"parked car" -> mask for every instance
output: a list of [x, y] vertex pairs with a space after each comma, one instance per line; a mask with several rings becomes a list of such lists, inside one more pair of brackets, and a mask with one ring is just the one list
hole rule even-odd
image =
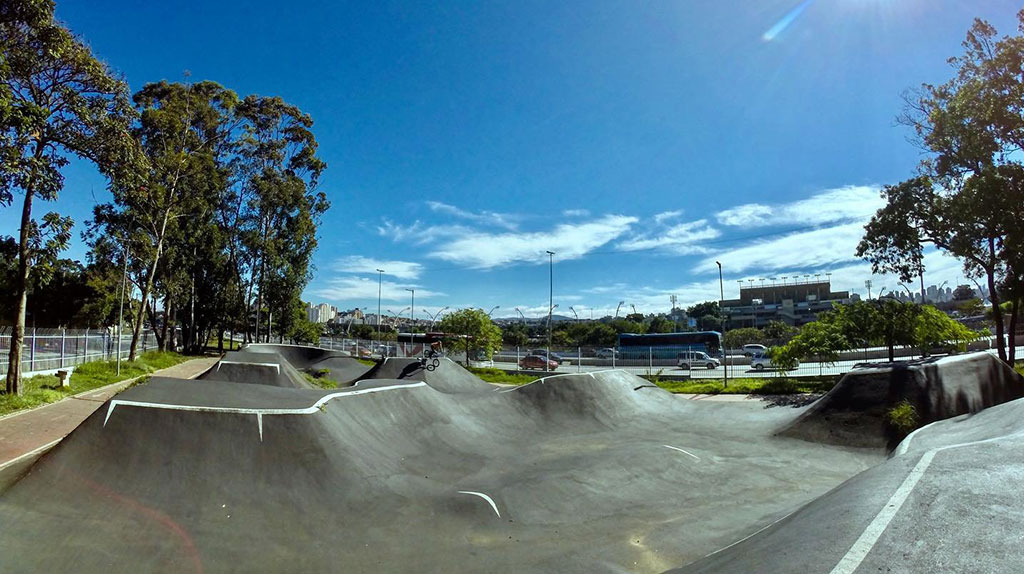
[[682, 351], [677, 356], [677, 365], [681, 368], [690, 369], [694, 367], [704, 367], [708, 369], [715, 369], [720, 365], [720, 361], [710, 356], [706, 353], [701, 351]]
[[528, 351], [528, 355], [536, 355], [541, 357], [548, 358], [558, 364], [562, 364], [565, 360], [562, 356], [552, 351], [549, 358], [548, 353], [546, 349], [537, 349]]
[[618, 358], [619, 353], [616, 349], [612, 348], [601, 348], [596, 351], [594, 355], [598, 358], [605, 359]]
[[[776, 368], [767, 354], [762, 353], [753, 356], [751, 360], [751, 366], [754, 370], [761, 371], [767, 369], [772, 369]], [[799, 362], [797, 362], [795, 366], [799, 366]]]
[[765, 345], [757, 344], [747, 344], [742, 347], [742, 351], [744, 356], [748, 357], [752, 357], [756, 355], [762, 355], [767, 352], [767, 348]]
[[558, 367], [558, 363], [553, 360], [548, 360], [543, 356], [531, 354], [521, 358], [519, 362], [519, 367], [525, 369], [556, 370]]

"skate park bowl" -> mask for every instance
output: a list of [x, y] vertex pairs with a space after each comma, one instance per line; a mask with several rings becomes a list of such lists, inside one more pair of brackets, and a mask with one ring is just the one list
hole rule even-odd
[[[345, 385], [329, 390], [292, 385], [291, 375], [335, 361], [339, 368], [356, 367], [327, 351], [262, 344], [227, 356], [217, 375], [191, 380], [156, 377], [113, 397], [0, 495], [0, 572], [157, 572], [507, 572], [809, 572], [898, 571], [1020, 571], [1024, 507], [1014, 492], [1024, 470], [1024, 433], [1020, 378], [972, 359], [936, 360], [904, 377], [901, 392], [937, 421], [913, 432], [889, 452], [886, 436], [856, 447], [821, 433], [815, 406], [791, 408], [760, 400], [706, 401], [677, 397], [634, 375], [616, 370], [551, 376], [517, 387], [488, 384], [446, 358], [431, 372], [409, 358], [382, 361]], [[816, 432], [793, 431], [816, 423]]]

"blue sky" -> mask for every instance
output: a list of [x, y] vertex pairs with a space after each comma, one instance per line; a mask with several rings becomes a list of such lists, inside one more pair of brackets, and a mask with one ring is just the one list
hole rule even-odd
[[[150, 80], [212, 79], [241, 94], [279, 95], [313, 116], [321, 155], [329, 164], [321, 185], [333, 204], [322, 224], [315, 278], [304, 293], [307, 299], [376, 310], [378, 267], [383, 269], [383, 307], [396, 312], [410, 303], [407, 288], [416, 288], [417, 317], [441, 307], [501, 307], [496, 316], [547, 314], [549, 249], [554, 251], [554, 300], [563, 315], [572, 304], [582, 317], [612, 313], [620, 300], [644, 312], [667, 312], [671, 293], [684, 305], [718, 297], [717, 259], [724, 265], [726, 298], [737, 296], [737, 281], [831, 272], [834, 288], [864, 292], [864, 280], [896, 290], [895, 278], [870, 277], [869, 266], [852, 255], [863, 225], [879, 205], [878, 188], [911, 176], [922, 155], [895, 121], [905, 89], [950, 77], [946, 59], [961, 52], [960, 43], [975, 16], [987, 19], [1003, 33], [1013, 32], [1018, 8], [1010, 1], [874, 0], [611, 2], [280, 3], [261, 0], [184, 3], [58, 0], [57, 14], [137, 89]], [[66, 188], [56, 204], [37, 204], [37, 214], [52, 209], [73, 216], [80, 232], [95, 203], [108, 200], [104, 181], [88, 164], [75, 163], [66, 170]], [[925, 283], [960, 282], [957, 262], [932, 253]], [[0, 211], [0, 235], [17, 233], [18, 205]], [[78, 239], [68, 255], [82, 259], [86, 250]]]

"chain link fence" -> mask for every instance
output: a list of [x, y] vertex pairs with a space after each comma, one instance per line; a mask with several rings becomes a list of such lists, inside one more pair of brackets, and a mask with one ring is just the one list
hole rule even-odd
[[[26, 330], [22, 352], [22, 370], [24, 375], [30, 375], [34, 372], [48, 371], [95, 361], [116, 359], [118, 352], [118, 338], [116, 330], [64, 329], [56, 328], [30, 328]], [[1, 327], [0, 332], [0, 374], [5, 374], [8, 368], [12, 335], [10, 327]], [[139, 352], [156, 349], [157, 345], [155, 334], [151, 331], [144, 331], [139, 342]], [[121, 337], [121, 358], [127, 359], [132, 338], [130, 333], [123, 333]]]

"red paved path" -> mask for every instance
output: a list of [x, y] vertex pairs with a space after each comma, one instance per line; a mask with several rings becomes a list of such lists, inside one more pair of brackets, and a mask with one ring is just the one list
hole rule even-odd
[[[57, 402], [33, 409], [12, 414], [0, 419], [0, 473], [29, 464], [35, 458], [26, 455], [36, 450], [40, 454], [72, 431], [105, 402], [135, 380], [131, 379], [69, 397]], [[182, 378], [195, 378], [218, 362], [219, 357], [207, 357], [187, 361], [151, 374], [155, 375]], [[4, 481], [0, 478], [0, 491]], [[25, 460], [16, 460], [23, 456]]]

